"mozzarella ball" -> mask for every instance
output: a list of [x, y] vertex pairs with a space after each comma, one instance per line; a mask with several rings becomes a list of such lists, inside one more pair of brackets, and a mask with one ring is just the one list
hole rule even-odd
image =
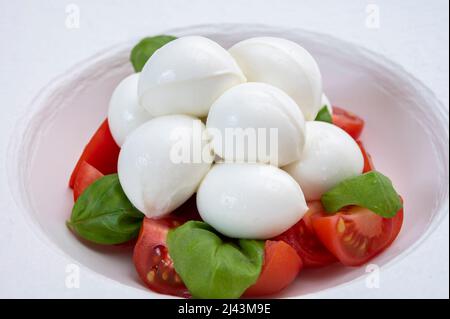
[[354, 139], [343, 130], [336, 126], [325, 122], [316, 121], [306, 122], [306, 142], [301, 159], [283, 168], [298, 182], [304, 193], [307, 201], [321, 199], [322, 194], [326, 192], [344, 180], [361, 174], [363, 170], [364, 160], [360, 149]]
[[301, 189], [294, 179], [282, 170], [273, 166], [261, 164], [215, 164], [201, 183], [197, 195], [197, 206], [202, 219], [224, 235], [234, 238], [265, 239], [273, 237], [280, 234], [300, 220], [308, 209]]
[[133, 205], [148, 217], [158, 217], [169, 213], [181, 205], [196, 192], [199, 184], [211, 166], [211, 161], [201, 157], [196, 159], [194, 154], [197, 142], [200, 149], [207, 148], [207, 142], [197, 138], [205, 132], [205, 126], [201, 121], [187, 115], [172, 115], [153, 119], [142, 125], [131, 133], [126, 140], [121, 149], [118, 162], [118, 176], [122, 187], [126, 195]]
[[329, 99], [328, 98], [325, 94], [322, 94], [322, 100], [321, 104], [323, 109], [323, 106], [326, 106], [330, 114], [332, 114], [332, 105]]
[[209, 109], [213, 102], [226, 90], [245, 81], [243, 74], [230, 54], [218, 44], [204, 37], [196, 36], [187, 36], [171, 41], [156, 51], [147, 62], [142, 70], [138, 86], [138, 92], [140, 103], [154, 116], [173, 114], [186, 114], [201, 117], [207, 115]]
[[299, 45], [291, 41], [285, 39], [270, 37], [258, 37], [242, 41], [234, 45], [229, 51], [240, 67], [249, 82], [262, 82], [274, 85], [284, 91], [293, 98], [302, 110], [306, 120], [314, 120], [321, 107], [322, 89], [322, 80], [319, 68], [313, 57], [303, 48]]
[[137, 87], [138, 85], [139, 73], [135, 73], [123, 79], [115, 89], [110, 100], [108, 114], [108, 122], [113, 137], [116, 143], [121, 146], [130, 132], [153, 117], [142, 107], [138, 103]]
[[[206, 125], [208, 130], [213, 136], [212, 144], [215, 153], [227, 162], [254, 162], [270, 163], [277, 166], [282, 166], [300, 159], [305, 139], [304, 129], [305, 123], [303, 115], [297, 105], [286, 93], [271, 85], [263, 83], [244, 83], [230, 89], [216, 100], [210, 110]], [[212, 134], [216, 128], [218, 134]]]

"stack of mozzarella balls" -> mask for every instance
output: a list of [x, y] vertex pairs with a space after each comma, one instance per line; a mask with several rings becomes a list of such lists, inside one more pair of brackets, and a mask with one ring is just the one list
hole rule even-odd
[[[118, 165], [118, 177], [125, 193], [134, 206], [151, 219], [169, 214], [196, 193], [197, 206], [202, 219], [224, 235], [234, 238], [266, 239], [280, 234], [300, 220], [308, 209], [306, 201], [319, 200], [321, 195], [345, 179], [361, 174], [363, 169], [363, 157], [357, 144], [346, 132], [329, 123], [314, 121], [319, 110], [326, 104], [331, 112], [330, 103], [323, 93], [320, 70], [313, 57], [298, 44], [284, 39], [268, 37], [253, 38], [237, 43], [227, 51], [212, 40], [198, 36], [188, 36], [171, 41], [153, 54], [141, 72], [125, 78], [116, 88], [111, 98], [108, 118], [112, 135], [121, 148]], [[223, 132], [227, 128], [276, 128], [278, 132], [278, 165], [271, 165], [258, 157], [255, 162], [247, 162], [220, 147], [224, 142], [214, 137], [203, 140], [202, 147], [210, 150], [215, 159], [176, 163], [170, 157], [175, 143], [184, 143], [184, 149], [193, 149], [195, 124], [208, 137], [208, 130], [214, 129]], [[184, 139], [174, 138], [184, 133]]]

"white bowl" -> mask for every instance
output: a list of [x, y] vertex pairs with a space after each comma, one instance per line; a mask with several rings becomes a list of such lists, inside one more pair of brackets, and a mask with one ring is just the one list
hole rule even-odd
[[[373, 157], [376, 167], [392, 179], [405, 201], [405, 224], [400, 236], [388, 250], [372, 261], [383, 268], [405, 256], [433, 231], [448, 211], [448, 111], [425, 86], [401, 68], [381, 56], [350, 43], [325, 35], [298, 30], [254, 25], [203, 25], [168, 31], [165, 33], [179, 36], [196, 34], [207, 36], [227, 48], [238, 41], [255, 36], [276, 36], [293, 40], [308, 49], [318, 61], [324, 80], [324, 88], [332, 103], [354, 111], [367, 121], [362, 138]], [[81, 242], [64, 226], [73, 206], [72, 191], [67, 187], [70, 174], [85, 144], [107, 114], [108, 102], [113, 89], [121, 79], [133, 72], [129, 60], [130, 49], [139, 39], [114, 47], [81, 62], [45, 87], [27, 110], [27, 114], [17, 125], [15, 138], [11, 141], [9, 179], [15, 198], [43, 240], [93, 271], [117, 281], [131, 289], [146, 289], [139, 281], [133, 267], [130, 247], [100, 247]], [[296, 282], [278, 296], [299, 297], [329, 289], [335, 289], [337, 297], [339, 286], [361, 277], [365, 269], [344, 267], [336, 265], [322, 269], [304, 271]], [[148, 297], [161, 296], [148, 290]]]

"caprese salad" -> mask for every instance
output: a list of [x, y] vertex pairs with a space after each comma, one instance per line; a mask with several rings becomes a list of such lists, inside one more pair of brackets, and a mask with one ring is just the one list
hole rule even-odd
[[[75, 203], [67, 225], [74, 234], [93, 243], [104, 245], [130, 243], [134, 246], [133, 263], [143, 283], [155, 292], [183, 297], [206, 298], [233, 298], [270, 295], [279, 292], [295, 280], [303, 268], [322, 267], [335, 263], [353, 267], [363, 265], [389, 247], [399, 234], [403, 221], [403, 202], [389, 178], [376, 170], [360, 139], [365, 122], [356, 115], [331, 104], [323, 92], [320, 69], [311, 54], [297, 43], [282, 38], [260, 37], [241, 41], [227, 50], [208, 38], [197, 36], [156, 36], [143, 39], [131, 51], [130, 59], [135, 71], [118, 84], [111, 97], [107, 117], [87, 144], [70, 177]], [[270, 152], [253, 152], [249, 140], [253, 132], [257, 132], [255, 143]], [[236, 135], [226, 135], [230, 131], [245, 133], [244, 140], [236, 142]], [[276, 131], [274, 143], [268, 142], [266, 132]]]

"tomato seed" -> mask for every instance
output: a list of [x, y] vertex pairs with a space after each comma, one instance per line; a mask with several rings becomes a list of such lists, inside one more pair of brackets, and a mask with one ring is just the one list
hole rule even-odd
[[367, 246], [367, 239], [364, 239], [362, 245], [361, 243], [360, 249], [361, 251], [365, 251]]
[[346, 228], [346, 226], [344, 221], [341, 217], [338, 221], [337, 226], [337, 231], [340, 233], [344, 233]]
[[350, 233], [350, 234], [344, 237], [343, 240], [343, 241], [347, 243], [351, 241], [353, 237], [353, 233]]
[[150, 282], [153, 282], [155, 276], [155, 272], [154, 270], [150, 270], [152, 271], [148, 272], [147, 276], [147, 280]]

